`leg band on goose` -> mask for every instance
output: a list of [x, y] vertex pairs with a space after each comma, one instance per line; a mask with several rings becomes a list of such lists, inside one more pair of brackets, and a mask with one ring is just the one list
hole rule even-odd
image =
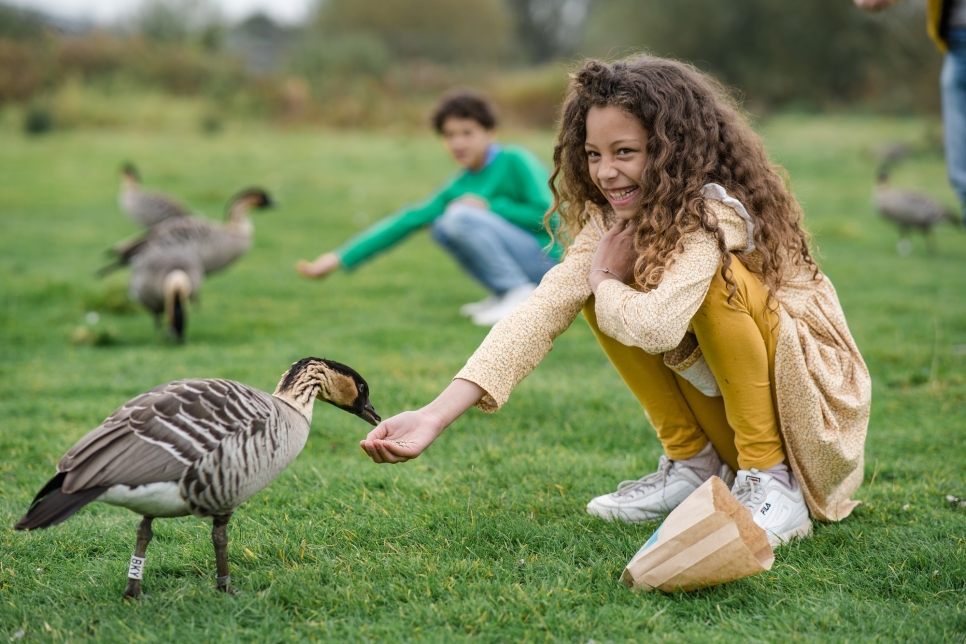
[[140, 557], [136, 555], [132, 555], [130, 562], [128, 574], [128, 579], [141, 580], [142, 578], [146, 557]]
[[224, 587], [230, 585], [231, 577], [229, 574], [224, 576], [216, 576], [216, 583], [217, 587]]

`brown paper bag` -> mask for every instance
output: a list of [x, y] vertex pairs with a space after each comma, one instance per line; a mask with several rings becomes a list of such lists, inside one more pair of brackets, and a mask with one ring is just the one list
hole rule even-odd
[[713, 477], [697, 489], [671, 513], [627, 565], [621, 579], [627, 586], [649, 590], [658, 589], [667, 592], [692, 590], [717, 585], [769, 570], [775, 558], [765, 531], [754, 522], [750, 512], [737, 501], [720, 478]]

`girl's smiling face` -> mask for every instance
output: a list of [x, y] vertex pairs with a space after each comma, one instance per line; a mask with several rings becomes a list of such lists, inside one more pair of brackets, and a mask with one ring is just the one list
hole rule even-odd
[[586, 130], [585, 149], [590, 176], [593, 182], [607, 199], [618, 217], [624, 220], [631, 220], [639, 214], [641, 199], [641, 183], [645, 167], [647, 132], [637, 118], [614, 106], [595, 107], [589, 109], [586, 118]]

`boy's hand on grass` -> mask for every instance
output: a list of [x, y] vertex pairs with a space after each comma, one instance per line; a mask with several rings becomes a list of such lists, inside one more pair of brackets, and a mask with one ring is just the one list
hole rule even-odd
[[307, 277], [318, 279], [324, 277], [339, 268], [340, 264], [339, 258], [333, 253], [327, 253], [320, 256], [313, 262], [308, 262], [304, 260], [299, 260], [296, 267], [299, 273]]
[[367, 438], [359, 443], [375, 463], [393, 463], [404, 462], [417, 457], [437, 438], [444, 428], [441, 419], [423, 410], [403, 412], [384, 421], [368, 434]]
[[602, 238], [595, 253], [588, 276], [588, 280], [591, 288], [595, 293], [600, 283], [608, 279], [618, 279], [626, 282], [627, 276], [632, 273], [638, 254], [634, 244], [634, 238], [636, 230], [632, 223], [621, 220], [616, 223]]

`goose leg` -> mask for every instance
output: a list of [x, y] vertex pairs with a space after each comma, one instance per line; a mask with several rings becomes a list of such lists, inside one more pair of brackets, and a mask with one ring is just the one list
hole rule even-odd
[[217, 575], [216, 581], [218, 590], [231, 594], [236, 594], [230, 585], [230, 577], [228, 560], [227, 555], [227, 525], [231, 517], [231, 514], [213, 517], [212, 540], [215, 552], [216, 559]]
[[154, 517], [145, 516], [139, 525], [137, 532], [137, 539], [135, 551], [129, 569], [127, 586], [124, 593], [125, 599], [130, 599], [137, 598], [141, 593], [141, 578], [143, 574], [144, 561], [147, 547], [153, 537], [152, 524]]

